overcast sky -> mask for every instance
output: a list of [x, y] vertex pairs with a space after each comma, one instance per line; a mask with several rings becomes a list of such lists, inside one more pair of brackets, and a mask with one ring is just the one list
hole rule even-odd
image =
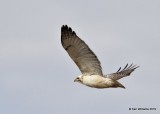
[[[0, 114], [114, 114], [118, 112], [120, 114], [124, 113], [143, 114], [156, 114], [160, 113], [160, 90], [160, 77], [159, 73], [160, 67], [160, 0], [85, 0], [81, 0], [77, 1], [73, 0], [1, 0], [0, 3]], [[127, 89], [116, 88], [118, 89], [93, 89], [72, 81], [80, 74], [79, 70], [62, 47], [60, 40], [61, 31], [60, 31], [62, 24], [66, 24], [71, 27], [76, 32], [79, 37], [83, 39], [96, 54], [100, 60], [102, 65], [104, 74], [115, 72], [120, 66], [123, 67], [128, 63], [134, 63], [141, 66], [129, 77], [119, 80]], [[138, 111], [129, 110], [129, 108], [156, 108], [156, 110]]]

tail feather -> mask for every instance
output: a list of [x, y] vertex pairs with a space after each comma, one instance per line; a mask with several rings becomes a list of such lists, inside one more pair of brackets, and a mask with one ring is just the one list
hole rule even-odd
[[126, 89], [125, 88], [125, 86], [124, 86], [119, 82], [115, 80], [112, 80], [113, 82], [111, 87], [116, 88], [118, 87]]

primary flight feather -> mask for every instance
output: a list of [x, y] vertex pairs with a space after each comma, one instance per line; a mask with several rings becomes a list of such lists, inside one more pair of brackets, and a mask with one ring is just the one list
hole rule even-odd
[[128, 64], [121, 70], [121, 66], [119, 69], [116, 73], [112, 73], [107, 75], [103, 75], [101, 64], [97, 57], [94, 53], [83, 40], [81, 40], [71, 28], [66, 25], [63, 25], [61, 29], [61, 41], [62, 45], [72, 59], [79, 68], [82, 74], [75, 79], [74, 81], [80, 82], [81, 83], [87, 86], [97, 88], [115, 88], [120, 87], [125, 88], [122, 84], [117, 81], [119, 79], [130, 75], [135, 69], [139, 67], [140, 66], [133, 65], [132, 63], [129, 67]]

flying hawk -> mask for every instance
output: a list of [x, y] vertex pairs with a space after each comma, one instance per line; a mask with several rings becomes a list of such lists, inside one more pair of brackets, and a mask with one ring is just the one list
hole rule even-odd
[[121, 71], [121, 66], [116, 73], [112, 73], [107, 75], [103, 75], [102, 70], [101, 64], [97, 57], [94, 53], [83, 40], [81, 40], [71, 28], [66, 25], [63, 25], [61, 28], [61, 41], [62, 45], [72, 59], [79, 68], [82, 74], [77, 77], [74, 81], [74, 82], [78, 82], [87, 86], [95, 88], [116, 88], [118, 87], [125, 88], [122, 84], [117, 81], [118, 80], [122, 78], [130, 75], [135, 69], [140, 67], [132, 64], [130, 65], [127, 64]]

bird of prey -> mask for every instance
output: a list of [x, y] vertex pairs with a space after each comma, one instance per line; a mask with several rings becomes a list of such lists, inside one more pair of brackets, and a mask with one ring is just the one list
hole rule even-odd
[[87, 86], [94, 88], [115, 88], [119, 87], [121, 88], [125, 88], [121, 83], [116, 80], [118, 80], [122, 78], [130, 75], [135, 69], [140, 67], [132, 64], [130, 65], [127, 64], [121, 71], [121, 66], [116, 73], [112, 73], [107, 75], [103, 75], [102, 70], [101, 64], [97, 57], [94, 53], [83, 40], [81, 40], [71, 28], [66, 25], [63, 25], [61, 28], [61, 41], [62, 45], [72, 59], [79, 68], [82, 74], [77, 77], [74, 81], [74, 82], [78, 82]]

